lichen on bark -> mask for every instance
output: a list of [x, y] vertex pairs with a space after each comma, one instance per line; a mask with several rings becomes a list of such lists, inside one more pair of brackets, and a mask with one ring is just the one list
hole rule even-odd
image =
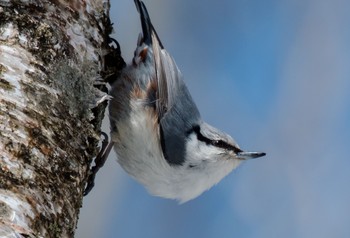
[[108, 19], [109, 1], [62, 1], [58, 0], [48, 1], [0, 1], [0, 177], [0, 236], [19, 237], [73, 237], [81, 204], [83, 191], [91, 160], [96, 155], [101, 123], [107, 98], [103, 84], [98, 89], [93, 85], [107, 75], [104, 58], [111, 50], [108, 39], [111, 29]]

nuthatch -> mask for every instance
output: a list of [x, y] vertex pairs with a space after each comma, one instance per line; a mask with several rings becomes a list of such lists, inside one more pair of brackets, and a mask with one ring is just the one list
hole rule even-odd
[[138, 43], [132, 63], [125, 68], [118, 79], [113, 83], [110, 93], [112, 97], [109, 106], [109, 111], [111, 127], [111, 142], [107, 149], [107, 156], [113, 144], [118, 157], [118, 161], [125, 171], [146, 187], [151, 194], [166, 198], [175, 199], [182, 203], [195, 198], [216, 184], [240, 164], [244, 160], [264, 156], [266, 153], [254, 152], [244, 152], [230, 136], [202, 121], [200, 114], [185, 84], [181, 73], [174, 60], [164, 48], [151, 22], [146, 8], [143, 2], [139, 0], [135, 0], [136, 7], [140, 15], [143, 35], [139, 37]]

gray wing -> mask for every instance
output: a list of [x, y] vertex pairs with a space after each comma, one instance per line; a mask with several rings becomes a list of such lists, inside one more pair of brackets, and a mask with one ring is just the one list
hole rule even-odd
[[157, 89], [157, 101], [156, 106], [159, 118], [161, 140], [163, 152], [168, 162], [174, 165], [179, 165], [183, 163], [185, 159], [185, 145], [187, 137], [187, 132], [191, 130], [193, 126], [199, 123], [200, 119], [200, 115], [198, 110], [182, 78], [182, 75], [174, 60], [162, 46], [154, 30], [152, 36], [152, 44], [156, 69]]
[[157, 87], [156, 94], [156, 108], [159, 120], [160, 130], [160, 137], [163, 153], [169, 164], [176, 165], [184, 164], [185, 156], [185, 145], [187, 137], [187, 133], [191, 130], [194, 125], [199, 124], [200, 120], [200, 115], [196, 106], [182, 78], [182, 75], [172, 57], [166, 52], [152, 24], [148, 13], [146, 7], [142, 1], [138, 0], [134, 0], [137, 8], [140, 14], [141, 23], [143, 34], [143, 43], [152, 47], [155, 70], [155, 79]]

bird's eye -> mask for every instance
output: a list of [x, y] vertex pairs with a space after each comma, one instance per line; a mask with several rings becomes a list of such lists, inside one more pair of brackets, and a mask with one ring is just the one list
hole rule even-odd
[[225, 141], [219, 140], [214, 140], [212, 141], [212, 145], [213, 145], [217, 147], [223, 148], [227, 147], [227, 143], [223, 142]]
[[218, 146], [220, 143], [220, 141], [218, 140], [213, 140], [212, 144], [215, 146]]

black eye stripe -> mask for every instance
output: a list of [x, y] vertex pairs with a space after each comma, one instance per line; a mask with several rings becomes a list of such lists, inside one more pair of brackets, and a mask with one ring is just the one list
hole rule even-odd
[[196, 125], [192, 127], [192, 129], [187, 132], [187, 135], [192, 134], [190, 133], [195, 132], [197, 136], [197, 139], [209, 145], [209, 144], [214, 146], [217, 147], [225, 149], [234, 151], [236, 153], [243, 152], [240, 149], [222, 140], [212, 140], [202, 135], [200, 131], [200, 126], [198, 125]]
[[213, 145], [219, 147], [224, 148], [228, 146], [229, 146], [229, 144], [221, 140], [213, 140], [212, 143]]

